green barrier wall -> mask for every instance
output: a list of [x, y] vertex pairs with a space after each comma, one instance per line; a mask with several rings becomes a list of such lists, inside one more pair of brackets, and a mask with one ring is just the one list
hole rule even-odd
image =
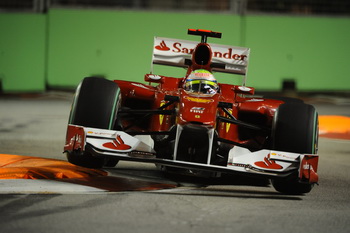
[[[280, 90], [283, 79], [295, 79], [299, 90], [310, 91], [350, 91], [350, 66], [346, 64], [350, 53], [348, 42], [350, 35], [350, 18], [332, 18], [265, 16], [244, 16], [221, 14], [117, 11], [91, 10], [51, 9], [47, 15], [13, 14], [0, 14], [0, 76], [3, 92], [26, 91], [43, 91], [46, 85], [55, 88], [71, 88], [76, 86], [83, 77], [94, 75], [104, 76], [110, 79], [122, 79], [142, 82], [145, 73], [150, 71], [153, 42], [153, 37], [157, 36], [193, 40], [199, 40], [199, 37], [187, 35], [187, 28], [202, 28], [223, 32], [223, 39], [210, 38], [208, 42], [250, 47], [251, 51], [247, 85], [255, 87], [259, 90]], [[186, 71], [182, 69], [157, 66], [154, 73], [182, 77]], [[238, 82], [237, 78], [216, 73], [216, 77], [223, 82]]]
[[321, 90], [350, 90], [350, 67], [347, 63], [349, 62], [350, 48], [349, 42], [350, 34], [350, 18], [316, 18], [260, 16], [250, 16], [245, 18], [245, 45], [250, 47], [252, 52], [249, 69], [249, 75], [251, 84], [263, 89], [270, 89], [274, 90], [280, 88], [282, 79], [295, 79], [297, 82], [298, 89], [314, 91]]
[[45, 62], [46, 40], [45, 30], [46, 16], [37, 14], [0, 14], [0, 79], [3, 91], [8, 92], [29, 92], [45, 91], [45, 81], [44, 77], [45, 71]]
[[[154, 36], [169, 37], [183, 39], [190, 39], [199, 41], [201, 37], [187, 36], [187, 28], [211, 28], [225, 33], [223, 40], [212, 39], [212, 41], [236, 45], [239, 41], [240, 29], [240, 16], [223, 15], [163, 13], [151, 13], [116, 11], [92, 11], [52, 10], [49, 16], [50, 27], [49, 60], [49, 84], [55, 86], [76, 86], [82, 77], [94, 75], [102, 75], [110, 79], [123, 79], [133, 81], [143, 81], [144, 75], [150, 71]], [[181, 77], [186, 71], [180, 68], [175, 68], [155, 67], [154, 71], [166, 75]]]

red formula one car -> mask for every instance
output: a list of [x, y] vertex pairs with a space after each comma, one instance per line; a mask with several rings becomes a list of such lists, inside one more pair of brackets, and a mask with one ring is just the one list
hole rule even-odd
[[[318, 180], [317, 170], [318, 164], [317, 146], [318, 142], [318, 116], [313, 106], [304, 103], [300, 100], [288, 98], [264, 98], [253, 96], [255, 89], [245, 86], [245, 81], [250, 49], [207, 43], [208, 37], [221, 38], [221, 33], [204, 30], [189, 29], [188, 34], [201, 36], [201, 42], [155, 37], [152, 64], [158, 64], [183, 67], [188, 69], [183, 78], [168, 77], [151, 73], [145, 75], [146, 84], [136, 82], [117, 80], [112, 81], [102, 78], [90, 77], [83, 79], [77, 88], [71, 111], [64, 150], [70, 163], [82, 166], [98, 168], [104, 166], [115, 166], [119, 160], [150, 162], [165, 170], [200, 176], [204, 174], [214, 176], [229, 173], [269, 178], [276, 190], [283, 193], [300, 194], [309, 192]], [[218, 83], [212, 72], [222, 72], [243, 75], [243, 85], [235, 85]]]

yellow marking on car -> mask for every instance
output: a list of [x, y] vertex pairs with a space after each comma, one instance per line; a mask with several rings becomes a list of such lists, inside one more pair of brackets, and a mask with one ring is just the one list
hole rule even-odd
[[185, 99], [186, 99], [193, 102], [204, 103], [210, 103], [214, 101], [213, 99], [209, 99], [199, 98], [186, 96]]
[[[160, 125], [162, 125], [163, 124], [164, 116], [165, 115], [160, 114], [159, 117]], [[160, 107], [162, 107], [166, 102], [165, 101], [161, 101], [160, 103]]]
[[[228, 133], [231, 125], [231, 123], [226, 123], [226, 133]], [[228, 111], [232, 116], [232, 109], [228, 109]]]

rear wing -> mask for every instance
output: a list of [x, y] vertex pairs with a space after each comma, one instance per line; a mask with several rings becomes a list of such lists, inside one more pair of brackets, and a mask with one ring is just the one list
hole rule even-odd
[[[172, 39], [172, 38], [155, 37], [154, 41], [151, 72], [153, 73], [153, 64], [166, 65], [170, 66], [183, 67], [188, 67], [191, 63], [191, 55], [196, 46], [197, 46], [198, 42], [185, 40]], [[209, 43], [213, 53], [212, 60], [212, 70], [219, 72], [237, 74], [242, 75], [246, 75], [247, 73], [250, 49], [248, 48], [231, 46], [215, 44]]]

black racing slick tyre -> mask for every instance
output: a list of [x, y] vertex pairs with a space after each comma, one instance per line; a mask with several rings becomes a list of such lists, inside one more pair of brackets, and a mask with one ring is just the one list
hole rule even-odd
[[[77, 88], [73, 102], [69, 120], [69, 124], [102, 129], [114, 129], [116, 122], [117, 113], [120, 100], [120, 90], [118, 86], [115, 82], [102, 78], [88, 77], [83, 79]], [[105, 165], [110, 165], [109, 161], [102, 157], [96, 157], [87, 151], [82, 152], [80, 151], [67, 152], [67, 158], [69, 162], [80, 166], [92, 168], [100, 168]], [[113, 161], [113, 165], [117, 163], [117, 161]]]
[[73, 103], [72, 109], [69, 121], [69, 123], [82, 126], [98, 128], [105, 129], [113, 129], [115, 123], [117, 110], [118, 101], [120, 97], [120, 91], [118, 86], [115, 82], [102, 78], [89, 77], [82, 80], [77, 89]]
[[[306, 154], [316, 154], [318, 147], [318, 115], [314, 107], [310, 105], [301, 103], [287, 103], [279, 106], [275, 114], [272, 132], [272, 149], [274, 150]], [[278, 179], [272, 180], [273, 187], [279, 192], [287, 194], [301, 194], [310, 192], [314, 184], [299, 183], [298, 177], [293, 177], [288, 179]]]

